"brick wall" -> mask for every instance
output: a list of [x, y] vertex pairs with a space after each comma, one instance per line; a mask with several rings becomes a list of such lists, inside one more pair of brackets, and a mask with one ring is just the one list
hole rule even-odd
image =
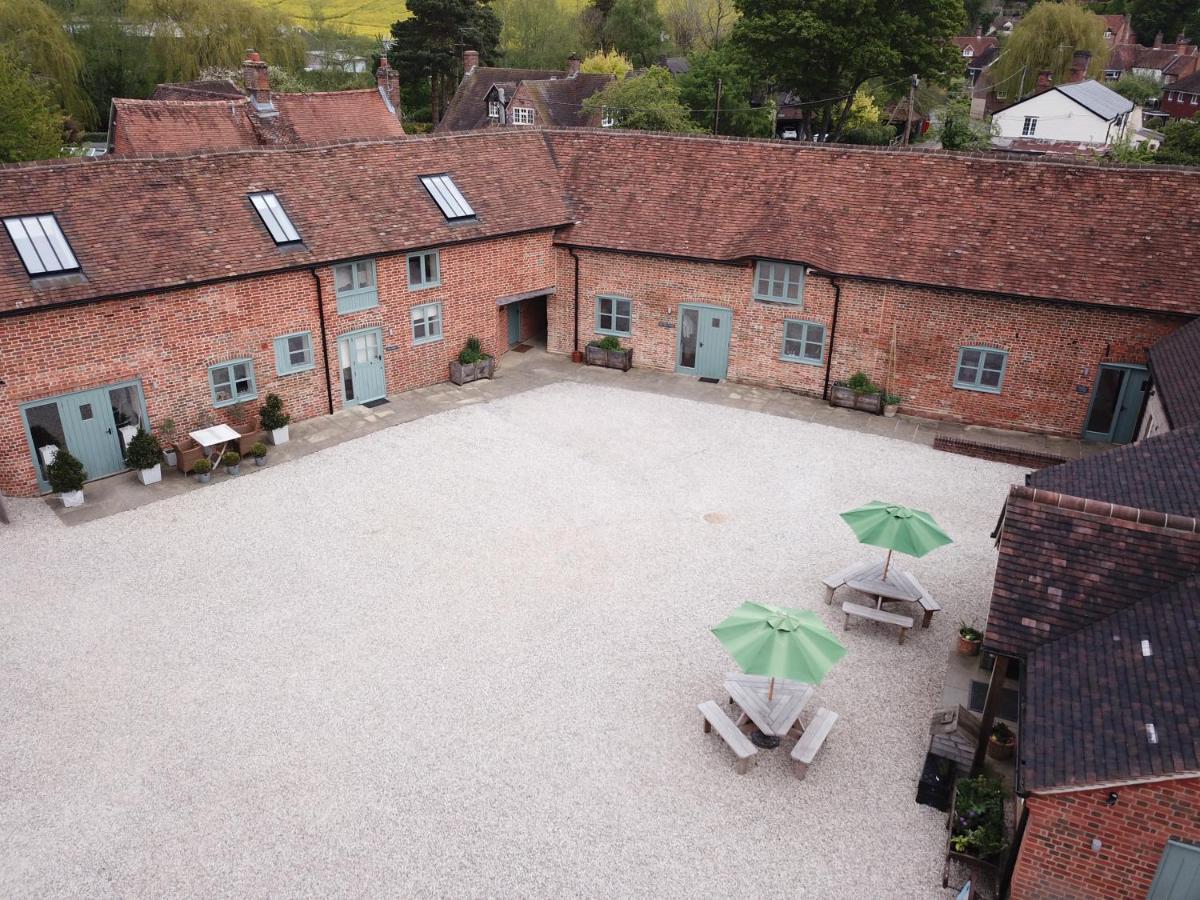
[[[295, 421], [327, 412], [316, 285], [309, 271], [299, 271], [0, 320], [0, 475], [0, 492], [21, 496], [35, 495], [38, 489], [19, 406], [25, 402], [127, 380], [140, 379], [151, 424], [173, 417], [180, 434], [204, 424], [234, 420], [232, 408], [213, 409], [208, 382], [208, 366], [244, 356], [253, 360], [258, 398], [249, 405], [256, 411], [266, 393], [278, 393]], [[442, 249], [440, 287], [410, 293], [407, 288], [405, 255], [376, 258], [379, 307], [348, 315], [338, 315], [331, 268], [320, 268], [334, 409], [343, 407], [336, 338], [347, 332], [375, 326], [383, 327], [388, 394], [447, 380], [449, 363], [470, 335], [479, 337], [486, 351], [498, 355], [507, 348], [506, 321], [494, 303], [498, 297], [526, 290], [530, 284], [552, 285], [554, 260], [549, 231]], [[316, 368], [284, 376], [276, 375], [273, 337], [302, 330], [312, 333]], [[444, 340], [416, 346], [412, 342], [411, 308], [433, 300], [442, 302]]]
[[[1112, 807], [1105, 804], [1109, 789], [1029, 797], [1028, 806], [1029, 817], [1013, 876], [1011, 895], [1014, 900], [1140, 900], [1146, 896], [1168, 839], [1200, 843], [1200, 778], [1114, 788], [1118, 799]], [[1099, 853], [1092, 850], [1092, 839], [1101, 840]]]
[[[913, 414], [969, 423], [1071, 436], [1081, 434], [1099, 362], [1145, 364], [1148, 346], [1183, 323], [1182, 319], [1165, 315], [978, 296], [956, 292], [843, 280], [832, 358], [831, 381], [846, 377], [860, 369], [904, 398], [903, 410]], [[612, 293], [633, 299], [633, 335], [622, 343], [634, 347], [634, 366], [674, 370], [679, 303], [692, 302], [727, 307], [733, 311], [729, 374], [732, 381], [783, 388], [821, 397], [826, 368], [781, 360], [783, 321], [791, 317], [824, 324], [828, 345], [836, 293], [830, 278], [809, 275], [802, 308], [751, 301], [754, 265], [709, 263], [579, 250], [580, 264], [580, 345], [594, 338], [596, 296]], [[1002, 393], [992, 394], [953, 388], [959, 346], [990, 345], [1010, 352]], [[550, 350], [567, 353], [572, 349], [574, 264], [565, 249], [558, 249], [559, 290], [549, 308]], [[893, 378], [892, 328], [896, 338]]]

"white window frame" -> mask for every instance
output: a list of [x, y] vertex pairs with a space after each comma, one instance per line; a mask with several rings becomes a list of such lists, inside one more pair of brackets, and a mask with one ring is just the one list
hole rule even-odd
[[1022, 137], [1035, 137], [1038, 123], [1038, 116], [1025, 116], [1022, 127]]
[[515, 106], [512, 109], [512, 124], [517, 125], [535, 125], [535, 112], [533, 107]]
[[502, 104], [497, 100], [490, 100], [488, 103], [488, 117], [492, 119], [500, 119], [502, 112]]

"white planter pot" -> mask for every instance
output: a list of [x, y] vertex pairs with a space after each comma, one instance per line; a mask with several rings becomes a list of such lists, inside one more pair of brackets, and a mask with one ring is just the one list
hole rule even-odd
[[61, 493], [60, 497], [64, 506], [68, 508], [78, 507], [84, 505], [84, 495], [82, 490]]
[[289, 440], [289, 426], [286, 425], [281, 428], [272, 430], [270, 434], [271, 443], [276, 446], [286, 444]]
[[163, 451], [164, 459], [168, 468], [175, 468], [177, 465], [177, 456], [175, 450], [171, 449], [167, 449]]
[[161, 464], [157, 464], [151, 468], [138, 470], [137, 474], [139, 479], [143, 485], [148, 485], [160, 482], [162, 477], [161, 470]]
[[898, 404], [891, 405], [885, 405], [883, 408], [883, 416], [890, 418], [896, 416], [898, 409]]

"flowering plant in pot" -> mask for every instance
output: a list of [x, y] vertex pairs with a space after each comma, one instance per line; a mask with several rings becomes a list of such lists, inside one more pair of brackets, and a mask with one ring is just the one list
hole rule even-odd
[[457, 385], [462, 385], [483, 378], [491, 378], [494, 373], [495, 363], [493, 357], [483, 352], [480, 341], [474, 337], [470, 337], [467, 341], [463, 349], [459, 354], [457, 359], [450, 361], [450, 377], [452, 382]]
[[229, 475], [234, 476], [240, 475], [240, 466], [241, 458], [240, 454], [235, 451], [226, 451], [221, 458], [222, 463], [224, 464]]
[[191, 467], [191, 471], [196, 477], [197, 482], [203, 484], [208, 483], [211, 477], [212, 464], [209, 459], [203, 457], [193, 462]]
[[259, 467], [265, 465], [268, 448], [263, 442], [256, 442], [251, 448], [251, 454], [254, 459], [254, 464]]
[[270, 432], [271, 443], [277, 447], [289, 441], [289, 428], [290, 416], [283, 411], [283, 401], [278, 395], [273, 393], [266, 395], [265, 404], [260, 411], [260, 421], [263, 429]]
[[997, 722], [993, 727], [989, 740], [987, 749], [988, 755], [997, 760], [1006, 760], [1012, 757], [1015, 749], [1016, 735], [1005, 722]]
[[47, 476], [51, 489], [60, 496], [64, 507], [78, 507], [84, 504], [83, 486], [87, 478], [87, 473], [81, 462], [65, 448], [59, 448], [53, 460], [47, 468]]
[[143, 429], [139, 428], [126, 449], [125, 460], [128, 466], [137, 470], [138, 478], [144, 486], [161, 481], [161, 471], [162, 449], [157, 437]]
[[983, 638], [983, 634], [972, 626], [962, 622], [958, 632], [958, 644], [957, 653], [964, 656], [974, 656], [979, 653]]

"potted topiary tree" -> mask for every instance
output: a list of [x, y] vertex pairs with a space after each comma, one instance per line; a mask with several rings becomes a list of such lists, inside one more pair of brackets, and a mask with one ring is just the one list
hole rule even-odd
[[632, 349], [622, 347], [617, 337], [609, 335], [597, 340], [589, 342], [585, 348], [585, 360], [587, 364], [627, 371], [632, 367]]
[[988, 755], [997, 760], [1007, 760], [1013, 756], [1016, 743], [1016, 735], [1005, 722], [996, 722], [989, 738], [987, 751]]
[[143, 429], [139, 428], [126, 449], [125, 459], [128, 466], [137, 470], [138, 477], [143, 485], [149, 485], [161, 481], [161, 471], [162, 449], [157, 437]]
[[467, 341], [463, 349], [456, 360], [452, 360], [450, 364], [450, 380], [458, 386], [484, 378], [493, 378], [495, 366], [494, 358], [483, 352], [480, 341], [474, 337], [470, 337]]
[[291, 417], [283, 412], [283, 400], [277, 395], [272, 393], [267, 395], [264, 406], [260, 409], [260, 419], [262, 428], [270, 433], [270, 440], [273, 445], [278, 446], [288, 443], [289, 438], [288, 424]]
[[211, 476], [212, 464], [209, 459], [203, 457], [194, 461], [191, 467], [191, 471], [196, 477], [197, 483], [206, 484], [210, 481]]
[[260, 441], [255, 443], [251, 448], [251, 454], [253, 457], [255, 466], [260, 467], [265, 465], [268, 449], [266, 445]]
[[958, 644], [957, 651], [959, 655], [968, 656], [974, 656], [979, 653], [983, 638], [983, 633], [962, 621], [958, 633]]
[[177, 457], [175, 448], [173, 444], [173, 437], [176, 425], [173, 419], [168, 417], [160, 422], [158, 429], [159, 442], [162, 449], [162, 454], [169, 468], [175, 468], [177, 464]]
[[47, 478], [52, 490], [60, 495], [64, 508], [78, 507], [84, 504], [83, 486], [87, 478], [87, 474], [81, 462], [65, 448], [59, 448], [53, 460], [47, 468]]
[[221, 460], [230, 476], [236, 476], [240, 475], [240, 466], [241, 458], [240, 454], [235, 451], [229, 450], [222, 455]]

